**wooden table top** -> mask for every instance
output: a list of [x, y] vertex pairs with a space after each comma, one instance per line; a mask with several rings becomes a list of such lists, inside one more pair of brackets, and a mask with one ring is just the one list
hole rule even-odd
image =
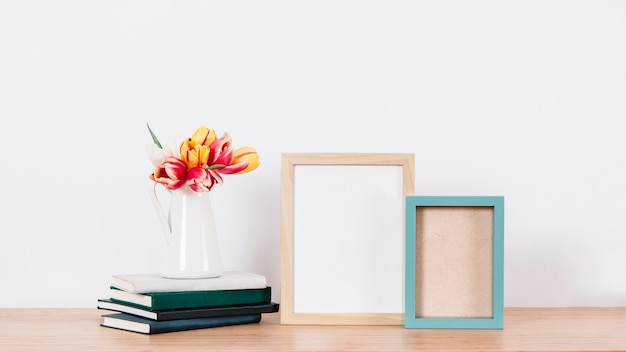
[[626, 307], [611, 308], [505, 308], [505, 328], [501, 330], [429, 330], [407, 329], [401, 326], [331, 326], [281, 325], [279, 313], [265, 314], [259, 324], [242, 325], [151, 335], [146, 335], [101, 327], [101, 315], [111, 312], [96, 309], [82, 308], [12, 308], [0, 309], [0, 351], [14, 352], [23, 351], [89, 352], [108, 351], [165, 351], [174, 352], [197, 351], [419, 351], [427, 350], [450, 351], [626, 351]]

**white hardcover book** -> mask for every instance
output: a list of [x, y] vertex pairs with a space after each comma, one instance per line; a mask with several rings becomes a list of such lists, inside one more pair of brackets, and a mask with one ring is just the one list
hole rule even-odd
[[112, 286], [121, 290], [132, 293], [176, 292], [189, 291], [235, 290], [240, 289], [259, 289], [267, 287], [267, 281], [265, 276], [248, 272], [236, 271], [225, 271], [220, 277], [204, 279], [171, 279], [162, 277], [158, 274], [119, 274], [113, 275], [113, 281]]

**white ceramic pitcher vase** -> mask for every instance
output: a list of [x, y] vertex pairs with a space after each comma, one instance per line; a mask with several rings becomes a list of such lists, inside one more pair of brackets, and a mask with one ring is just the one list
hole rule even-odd
[[169, 192], [171, 196], [168, 216], [167, 217], [156, 191], [157, 184], [153, 185], [150, 194], [153, 202], [165, 236], [165, 242], [160, 275], [167, 278], [182, 279], [211, 278], [221, 276], [223, 272], [222, 259], [213, 214], [209, 192], [196, 192], [185, 186]]

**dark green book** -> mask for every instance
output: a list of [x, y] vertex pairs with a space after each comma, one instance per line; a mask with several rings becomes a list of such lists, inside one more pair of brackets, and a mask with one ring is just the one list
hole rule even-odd
[[102, 321], [101, 326], [146, 334], [154, 334], [189, 330], [207, 328], [255, 323], [261, 322], [261, 314], [244, 315], [221, 317], [214, 317], [190, 319], [182, 319], [167, 321], [156, 321], [124, 313], [102, 315]]
[[193, 308], [158, 310], [152, 310], [138, 307], [139, 306], [116, 302], [106, 299], [99, 299], [97, 308], [107, 310], [139, 316], [153, 320], [161, 321], [198, 318], [217, 317], [241, 315], [261, 314], [266, 313], [274, 313], [279, 311], [279, 304], [274, 302], [266, 303], [226, 306]]
[[128, 292], [112, 287], [110, 290], [110, 301], [129, 304], [155, 311], [158, 310], [227, 306], [251, 304], [268, 303], [271, 301], [271, 286], [264, 288], [258, 289], [221, 290], [201, 291], [165, 292], [145, 293], [141, 294]]

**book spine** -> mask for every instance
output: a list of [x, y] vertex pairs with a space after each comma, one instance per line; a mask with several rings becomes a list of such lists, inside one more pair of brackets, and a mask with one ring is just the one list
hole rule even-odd
[[258, 304], [219, 307], [207, 308], [202, 308], [187, 310], [171, 310], [156, 312], [154, 313], [157, 315], [155, 320], [164, 321], [182, 319], [189, 319], [207, 317], [222, 317], [229, 316], [246, 315], [278, 312], [279, 308], [278, 303]]
[[152, 298], [152, 311], [170, 309], [195, 308], [204, 307], [212, 307], [261, 303], [269, 303], [271, 299], [271, 286], [263, 289], [249, 289], [237, 290], [215, 291], [194, 291], [166, 293], [155, 293], [149, 294]]
[[255, 314], [251, 315], [246, 315], [210, 318], [202, 319], [191, 319], [175, 320], [155, 323], [151, 323], [150, 334], [154, 334], [199, 329], [226, 326], [247, 324], [260, 322], [261, 318], [261, 314]]
[[232, 272], [225, 272], [221, 277], [212, 279], [200, 279], [186, 280], [166, 279], [159, 276], [149, 274], [145, 275], [113, 275], [113, 287], [132, 293], [139, 293], [143, 294], [147, 293], [166, 292], [203, 291], [246, 289], [261, 289], [267, 286], [267, 281], [265, 277], [261, 275]]

